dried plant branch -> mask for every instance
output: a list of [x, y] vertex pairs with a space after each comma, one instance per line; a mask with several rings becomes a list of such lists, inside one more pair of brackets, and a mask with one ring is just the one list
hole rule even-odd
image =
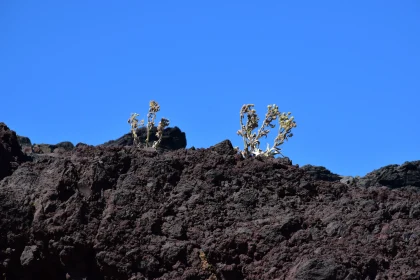
[[[294, 120], [294, 117], [289, 117], [291, 113], [281, 113], [279, 110], [277, 105], [267, 105], [268, 109], [263, 122], [262, 126], [258, 129], [257, 133], [253, 133], [254, 129], [258, 128], [259, 119], [256, 113], [255, 108], [253, 110], [254, 104], [246, 104], [242, 106], [240, 113], [240, 121], [241, 129], [237, 131], [238, 135], [242, 136], [244, 144], [244, 148], [243, 152], [238, 149], [244, 158], [248, 157], [252, 155], [262, 155], [272, 157], [277, 154], [281, 154], [279, 146], [284, 143], [284, 141], [293, 136], [291, 129], [297, 126]], [[266, 151], [263, 151], [259, 148], [260, 144], [260, 139], [267, 136], [270, 130], [266, 128], [274, 128], [276, 125], [271, 123], [277, 119], [279, 123], [279, 129], [278, 134], [274, 141], [274, 146], [270, 148], [268, 143]], [[246, 113], [247, 119], [246, 125], [243, 124], [243, 120]]]
[[156, 102], [152, 100], [149, 104], [148, 120], [147, 129], [147, 137], [145, 143], [146, 143], [146, 147], [148, 146], [150, 134], [151, 129], [153, 128], [155, 124], [154, 122], [156, 117], [156, 114], [159, 110], [160, 112], [160, 107], [157, 102]]
[[[146, 128], [147, 128], [147, 134], [145, 142], [145, 147], [149, 147], [150, 133], [155, 124], [156, 114], [159, 110], [160, 112], [160, 107], [158, 103], [153, 100], [149, 102], [149, 110], [147, 116], [147, 120], [148, 120]], [[144, 126], [144, 120], [138, 121], [136, 117], [140, 115], [136, 113], [132, 113], [130, 119], [129, 117], [128, 122], [131, 126], [131, 131], [133, 135], [134, 141], [134, 145], [140, 146], [140, 142], [136, 133], [136, 131], [139, 127]], [[155, 148], [159, 145], [162, 139], [163, 134], [163, 130], [169, 125], [169, 120], [165, 118], [162, 118], [158, 125], [156, 135], [159, 139], [153, 143], [152, 147]]]
[[158, 125], [156, 135], [157, 138], [158, 136], [158, 140], [153, 143], [153, 148], [157, 148], [157, 147], [161, 142], [163, 136], [163, 132], [166, 127], [169, 126], [169, 120], [165, 118], [162, 118]]
[[138, 145], [139, 143], [138, 137], [136, 131], [139, 126], [143, 126], [144, 124], [144, 120], [141, 120], [139, 125], [138, 118], [136, 117], [140, 115], [136, 113], [132, 113], [130, 118], [128, 120], [129, 125], [130, 123], [131, 129], [131, 133], [132, 131], [134, 145]]

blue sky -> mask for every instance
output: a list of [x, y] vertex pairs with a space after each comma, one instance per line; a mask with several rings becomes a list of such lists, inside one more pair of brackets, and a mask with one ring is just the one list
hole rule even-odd
[[[239, 112], [242, 104], [253, 103], [261, 119], [265, 116], [267, 104], [277, 104], [282, 112], [292, 112], [298, 125], [292, 138], [282, 146], [283, 154], [291, 158], [294, 164], [321, 165], [340, 175], [363, 175], [382, 166], [420, 159], [420, 35], [420, 1], [141, 1], [54, 1], [0, 1], [0, 119], [19, 134], [30, 137], [33, 143], [81, 142], [96, 145], [121, 136], [129, 131], [128, 118], [133, 111], [146, 118], [149, 100], [156, 100], [162, 108], [157, 117], [169, 118], [172, 126], [179, 126], [187, 135], [188, 147], [208, 147], [226, 139], [242, 148], [242, 139], [235, 134], [239, 127]], [[272, 145], [276, 133], [273, 129], [267, 140]]]

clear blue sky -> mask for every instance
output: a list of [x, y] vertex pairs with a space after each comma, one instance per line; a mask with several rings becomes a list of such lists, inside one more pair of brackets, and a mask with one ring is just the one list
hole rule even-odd
[[[265, 115], [267, 105], [276, 103], [283, 112], [291, 111], [298, 125], [292, 138], [283, 147], [283, 153], [296, 164], [321, 165], [340, 175], [363, 175], [382, 166], [420, 159], [420, 2], [416, 1], [170, 1], [5, 1], [0, 1], [0, 119], [19, 134], [30, 137], [33, 143], [81, 142], [96, 145], [121, 136], [130, 130], [127, 120], [133, 111], [146, 118], [149, 100], [155, 100], [162, 106], [157, 118], [165, 117], [186, 132], [189, 147], [208, 147], [226, 139], [242, 149], [242, 139], [235, 134], [239, 127], [239, 110], [244, 103], [254, 103], [261, 118]], [[274, 129], [268, 139], [271, 146], [276, 135]]]

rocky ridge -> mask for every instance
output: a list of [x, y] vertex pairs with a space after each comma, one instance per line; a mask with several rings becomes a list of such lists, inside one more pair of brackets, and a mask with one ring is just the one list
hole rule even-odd
[[327, 168], [308, 165], [300, 167], [287, 158], [258, 158], [241, 159], [228, 140], [206, 149], [185, 149], [182, 132], [174, 128], [179, 138], [167, 137], [165, 147], [158, 150], [130, 147], [130, 134], [100, 146], [60, 144], [34, 151], [32, 144], [20, 145], [17, 134], [0, 122], [0, 279], [204, 279], [416, 279], [420, 279], [420, 161], [387, 166], [359, 178], [346, 177], [331, 173]]

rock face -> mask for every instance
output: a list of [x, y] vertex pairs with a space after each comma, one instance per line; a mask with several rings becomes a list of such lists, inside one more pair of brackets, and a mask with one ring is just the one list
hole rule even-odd
[[25, 161], [25, 157], [21, 150], [16, 133], [8, 128], [3, 122], [0, 122], [0, 180], [9, 175], [15, 170], [16, 170], [18, 166], [21, 162]]
[[[410, 189], [391, 189], [383, 186], [367, 187], [345, 184], [322, 168], [300, 168], [287, 159], [254, 158], [242, 159], [233, 148], [230, 141], [226, 140], [207, 149], [178, 149], [162, 153], [128, 146], [105, 145], [96, 147], [80, 144], [72, 150], [59, 154], [39, 154], [26, 163], [2, 153], [2, 163], [9, 167], [12, 160], [17, 163], [0, 182], [0, 279], [88, 279], [189, 279], [289, 279], [420, 279], [420, 194]], [[1, 137], [0, 147], [21, 156], [17, 138], [3, 127], [10, 137]]]

